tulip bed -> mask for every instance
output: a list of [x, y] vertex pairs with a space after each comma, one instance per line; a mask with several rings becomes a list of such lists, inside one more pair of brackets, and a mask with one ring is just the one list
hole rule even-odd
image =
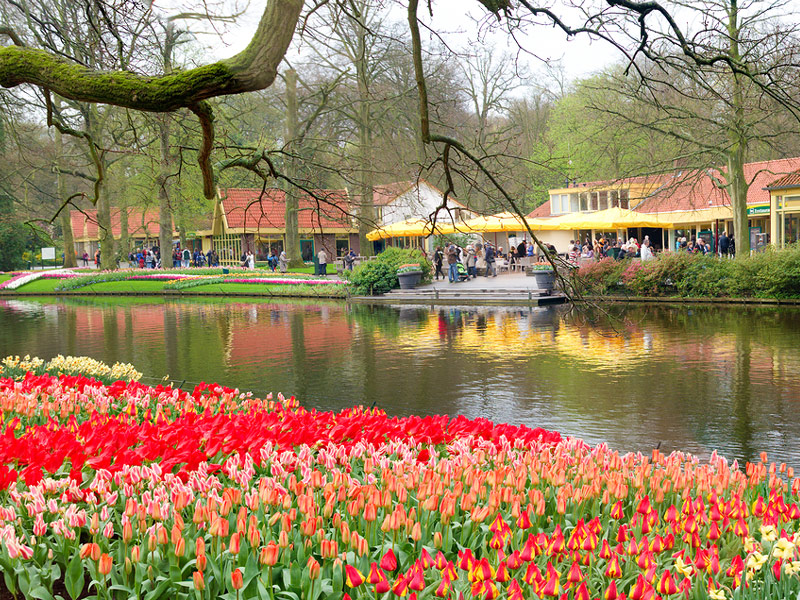
[[456, 417], [392, 418], [380, 410], [356, 408], [335, 414], [304, 409], [292, 398], [259, 398], [217, 385], [200, 385], [192, 392], [120, 381], [105, 385], [87, 377], [28, 373], [23, 379], [0, 378], [0, 566], [7, 591], [29, 598], [78, 597], [121, 598], [267, 598], [271, 600], [477, 598], [653, 599], [658, 598], [787, 598], [800, 592], [797, 494], [800, 483], [789, 467], [761, 462], [740, 468], [715, 454], [706, 463], [686, 454], [620, 454], [603, 445], [593, 448], [553, 432]]

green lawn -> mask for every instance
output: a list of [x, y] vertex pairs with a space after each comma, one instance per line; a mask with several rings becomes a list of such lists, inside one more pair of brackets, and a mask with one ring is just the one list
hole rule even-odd
[[0, 273], [0, 283], [1, 283], [8, 280], [9, 278], [10, 280], [12, 276], [13, 275]]
[[75, 289], [74, 291], [79, 293], [83, 291], [92, 292], [129, 292], [133, 293], [142, 292], [158, 292], [162, 291], [167, 281], [161, 280], [130, 280], [128, 281], [113, 281], [98, 283]]
[[[333, 298], [345, 297], [345, 291], [343, 286], [253, 284], [237, 283], [208, 283], [210, 284], [192, 287], [182, 291], [188, 294], [198, 293], [249, 294], [284, 296], [293, 296]], [[161, 293], [168, 281], [164, 280], [124, 280], [103, 282], [85, 286], [65, 291], [65, 293], [82, 294], [90, 294], [98, 292], [139, 293]], [[59, 293], [56, 289], [64, 280], [56, 279], [37, 279], [15, 290], [24, 293]], [[256, 276], [263, 276], [260, 272]]]
[[285, 296], [298, 295], [310, 297], [345, 297], [345, 291], [342, 286], [319, 286], [297, 285], [279, 285], [234, 283], [220, 284], [212, 284], [195, 286], [182, 291], [187, 293], [256, 294], [265, 294]]
[[41, 279], [41, 278], [30, 282], [16, 289], [15, 291], [27, 293], [34, 292], [53, 292], [57, 286], [61, 284], [64, 280], [58, 279]]

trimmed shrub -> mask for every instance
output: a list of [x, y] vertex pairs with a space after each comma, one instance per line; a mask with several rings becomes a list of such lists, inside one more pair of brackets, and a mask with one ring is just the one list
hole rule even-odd
[[362, 263], [351, 273], [345, 272], [356, 295], [369, 295], [382, 294], [399, 287], [397, 271], [401, 265], [412, 263], [419, 263], [423, 273], [421, 283], [430, 283], [432, 276], [431, 264], [423, 252], [419, 250], [409, 250], [390, 247], [378, 255], [376, 259]]
[[621, 293], [647, 297], [659, 297], [679, 295], [686, 297], [750, 297], [773, 298], [800, 298], [800, 245], [794, 245], [782, 250], [771, 250], [751, 256], [738, 258], [734, 260], [720, 259], [712, 255], [696, 255], [683, 252], [670, 252], [659, 255], [656, 259], [645, 262], [634, 260], [615, 261], [606, 258], [583, 266], [574, 273], [573, 283], [580, 292], [598, 294]]

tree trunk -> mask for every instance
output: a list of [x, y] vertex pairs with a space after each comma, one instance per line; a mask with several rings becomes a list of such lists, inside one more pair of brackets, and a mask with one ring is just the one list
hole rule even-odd
[[[126, 206], [119, 206], [120, 214], [120, 236], [119, 245], [120, 253], [124, 253], [126, 255], [130, 253], [131, 247], [130, 241], [129, 212], [129, 208]], [[127, 255], [122, 257], [127, 259]]]
[[86, 121], [85, 126], [89, 136], [86, 142], [96, 170], [96, 179], [94, 187], [95, 199], [95, 206], [97, 211], [98, 233], [100, 248], [101, 268], [108, 270], [112, 270], [117, 268], [115, 241], [112, 228], [110, 200], [105, 192], [105, 183], [106, 167], [105, 158], [95, 144], [99, 145], [102, 134], [98, 127], [97, 105], [89, 105], [85, 114]]
[[[170, 201], [170, 179], [172, 163], [172, 156], [170, 150], [170, 115], [164, 114], [157, 117], [160, 147], [160, 170], [156, 180], [158, 189], [159, 205], [159, 245], [162, 267], [164, 269], [172, 267], [173, 236], [172, 213]], [[166, 27], [162, 57], [165, 75], [173, 71], [172, 58], [174, 47], [180, 34], [176, 32], [171, 21]]]
[[157, 180], [159, 203], [159, 245], [161, 256], [162, 268], [168, 268], [172, 266], [172, 241], [173, 235], [172, 214], [169, 191], [169, 182], [171, 166], [171, 158], [169, 141], [170, 131], [169, 115], [159, 115], [158, 124], [160, 144], [160, 170]]
[[374, 186], [374, 175], [372, 165], [372, 133], [371, 112], [369, 103], [368, 72], [366, 41], [367, 31], [362, 27], [358, 28], [357, 58], [355, 63], [358, 85], [359, 118], [358, 122], [360, 170], [360, 191], [361, 200], [359, 208], [359, 235], [360, 255], [365, 256], [373, 256], [373, 244], [366, 238], [367, 233], [377, 226], [375, 215], [373, 192]]
[[[296, 180], [298, 176], [297, 155], [299, 150], [297, 146], [298, 128], [297, 79], [296, 73], [292, 68], [285, 73], [287, 110], [286, 117], [286, 144], [289, 156], [286, 162], [286, 172], [289, 179]], [[285, 186], [285, 246], [290, 268], [300, 268], [304, 265], [301, 254], [298, 219], [299, 199], [297, 189], [287, 182]]]
[[[744, 96], [740, 75], [733, 73], [732, 78], [732, 119], [728, 130], [729, 148], [727, 152], [728, 174], [728, 191], [730, 196], [734, 223], [735, 251], [737, 256], [745, 257], [750, 255], [750, 239], [747, 212], [747, 196], [749, 185], [745, 177], [744, 168], [747, 152], [747, 128], [745, 120]], [[728, 13], [729, 57], [737, 64], [742, 60], [739, 47], [740, 29], [738, 19], [738, 9], [737, 0], [730, 0]]]
[[[63, 206], [60, 215], [60, 222], [62, 229], [64, 248], [64, 267], [69, 268], [77, 267], [76, 252], [71, 222], [70, 210], [68, 206]], [[55, 137], [56, 161], [57, 177], [57, 190], [59, 202], [64, 203], [67, 198], [66, 184], [65, 179], [62, 173], [63, 163], [63, 143], [61, 131], [55, 130]]]

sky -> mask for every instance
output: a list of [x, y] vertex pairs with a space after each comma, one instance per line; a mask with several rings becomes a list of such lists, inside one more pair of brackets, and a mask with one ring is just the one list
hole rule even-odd
[[[543, 72], [544, 66], [543, 61], [560, 61], [569, 79], [579, 78], [595, 72], [612, 63], [621, 59], [620, 54], [603, 41], [591, 41], [587, 36], [579, 36], [570, 40], [559, 30], [553, 27], [539, 26], [531, 29], [529, 34], [522, 39], [525, 49], [534, 54], [518, 53], [518, 48], [508, 35], [502, 32], [492, 32], [496, 28], [487, 27], [486, 11], [477, 1], [457, 0], [435, 0], [432, 27], [441, 34], [447, 44], [463, 52], [474, 51], [480, 43], [492, 45], [498, 50], [518, 55], [518, 60], [526, 65], [531, 73]], [[264, 0], [251, 0], [249, 8], [244, 15], [236, 19], [236, 23], [225, 26], [226, 30], [218, 35], [205, 35], [200, 40], [210, 45], [219, 58], [230, 56], [243, 49], [252, 36], [264, 6]], [[397, 3], [392, 9], [392, 18], [401, 21], [405, 19], [405, 9]], [[424, 0], [420, 5], [420, 14], [428, 15]], [[165, 0], [162, 5], [170, 4], [169, 0]]]

